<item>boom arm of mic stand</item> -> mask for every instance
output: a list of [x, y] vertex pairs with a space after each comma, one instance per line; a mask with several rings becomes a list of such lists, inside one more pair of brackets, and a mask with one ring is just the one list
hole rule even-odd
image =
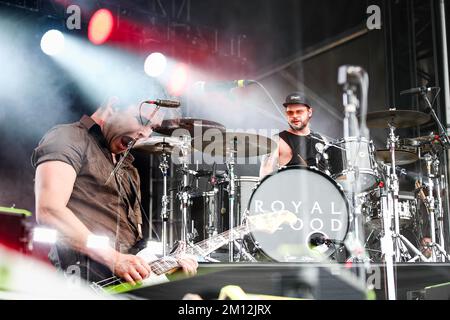
[[444, 139], [444, 145], [446, 149], [450, 149], [450, 139], [444, 127], [437, 116], [427, 95], [426, 92], [422, 92], [421, 94], [424, 99], [425, 100], [430, 111], [430, 113], [432, 117], [437, 125], [440, 132], [440, 134]]

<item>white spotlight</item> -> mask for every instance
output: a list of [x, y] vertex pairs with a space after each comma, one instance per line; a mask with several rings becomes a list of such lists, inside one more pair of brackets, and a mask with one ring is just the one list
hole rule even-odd
[[62, 52], [64, 48], [64, 36], [60, 31], [56, 30], [52, 29], [54, 30], [47, 31], [43, 36], [40, 43], [42, 51], [46, 54], [51, 56], [56, 55]]
[[57, 239], [57, 231], [53, 229], [43, 228], [38, 227], [33, 229], [33, 241], [36, 242], [43, 243], [52, 244], [56, 243]]
[[90, 235], [87, 240], [87, 244], [86, 244], [88, 248], [99, 249], [105, 249], [109, 247], [109, 238], [105, 236]]
[[144, 68], [146, 74], [152, 77], [157, 77], [161, 75], [164, 71], [166, 67], [167, 63], [166, 57], [163, 54], [159, 53], [152, 53], [147, 57], [145, 61]]

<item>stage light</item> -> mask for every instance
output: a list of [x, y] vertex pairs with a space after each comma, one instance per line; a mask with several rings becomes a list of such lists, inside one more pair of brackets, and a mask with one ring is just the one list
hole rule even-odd
[[53, 229], [51, 229], [38, 227], [33, 229], [33, 242], [52, 244], [56, 243], [57, 239], [57, 231]]
[[64, 48], [64, 36], [60, 31], [52, 29], [46, 32], [41, 39], [41, 43], [40, 43], [42, 51], [46, 54], [51, 56], [56, 55], [62, 52]]
[[144, 69], [145, 73], [151, 77], [157, 77], [163, 74], [167, 64], [167, 60], [165, 56], [162, 54], [158, 52], [150, 54], [145, 60]]
[[175, 66], [175, 67], [172, 73], [172, 74], [169, 85], [169, 93], [174, 96], [179, 96], [183, 93], [186, 88], [188, 80], [188, 69], [186, 65], [181, 63], [180, 63]]
[[86, 246], [89, 248], [98, 249], [105, 249], [109, 247], [109, 238], [104, 236], [90, 235], [88, 237]]
[[114, 19], [112, 14], [109, 10], [105, 9], [100, 9], [94, 13], [90, 20], [88, 27], [88, 37], [91, 42], [96, 45], [102, 44], [106, 42], [110, 36], [113, 30], [114, 24]]

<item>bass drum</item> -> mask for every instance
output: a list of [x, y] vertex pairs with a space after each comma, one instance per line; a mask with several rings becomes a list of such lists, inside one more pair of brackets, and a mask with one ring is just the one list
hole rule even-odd
[[[257, 186], [250, 199], [247, 210], [247, 215], [251, 217], [263, 214], [288, 211], [296, 215], [296, 221], [288, 224], [282, 224], [274, 233], [267, 230], [253, 230], [250, 222], [250, 234], [245, 240], [247, 247], [257, 260], [269, 260], [281, 262], [296, 262], [315, 261], [319, 257], [317, 247], [321, 240], [333, 240], [332, 248], [346, 238], [349, 226], [349, 205], [341, 186], [330, 177], [316, 169], [296, 166], [281, 169], [276, 174], [265, 177]], [[315, 249], [311, 246], [314, 242]]]

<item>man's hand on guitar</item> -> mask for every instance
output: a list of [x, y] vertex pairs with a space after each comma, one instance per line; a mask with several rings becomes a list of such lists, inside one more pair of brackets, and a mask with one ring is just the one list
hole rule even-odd
[[198, 263], [195, 257], [188, 255], [183, 254], [178, 257], [177, 256], [177, 261], [180, 266], [185, 274], [188, 275], [194, 275], [197, 273]]
[[145, 260], [140, 257], [134, 255], [126, 254], [119, 253], [116, 257], [113, 268], [114, 275], [115, 274], [129, 283], [133, 285], [140, 281], [149, 277], [152, 271], [149, 264], [145, 262]]

